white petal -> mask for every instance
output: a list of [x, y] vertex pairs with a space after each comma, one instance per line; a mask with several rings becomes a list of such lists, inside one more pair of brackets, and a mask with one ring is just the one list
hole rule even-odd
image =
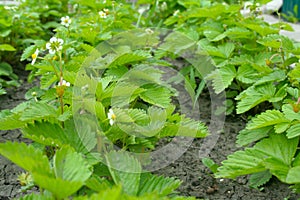
[[55, 54], [56, 51], [52, 49], [49, 49], [49, 53], [51, 54]]
[[51, 44], [50, 43], [46, 43], [46, 49], [50, 49], [49, 50], [51, 49]]
[[36, 48], [34, 55], [35, 53], [37, 57], [39, 53], [38, 47], [37, 50]]
[[112, 119], [111, 118], [109, 122], [111, 126], [114, 124], [114, 120]]
[[31, 65], [34, 65], [36, 60], [37, 59], [33, 59], [31, 63]]
[[64, 22], [66, 18], [65, 17], [61, 17], [61, 21]]
[[58, 43], [59, 41], [60, 45], [61, 45], [65, 42], [61, 39], [59, 37], [57, 40]]
[[51, 43], [57, 42], [57, 38], [56, 37], [52, 37], [50, 40], [50, 44]]

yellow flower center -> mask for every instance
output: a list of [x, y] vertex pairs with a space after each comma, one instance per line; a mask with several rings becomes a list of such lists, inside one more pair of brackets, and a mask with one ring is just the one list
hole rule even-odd
[[115, 120], [116, 119], [116, 115], [114, 114], [112, 114], [111, 117], [112, 120]]
[[32, 59], [36, 59], [37, 57], [37, 53], [36, 55], [35, 53], [31, 55]]
[[64, 22], [67, 23], [68, 23], [68, 19], [65, 19]]

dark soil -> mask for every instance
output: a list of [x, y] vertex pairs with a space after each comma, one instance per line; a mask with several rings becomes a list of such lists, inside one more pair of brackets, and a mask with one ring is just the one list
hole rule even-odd
[[[239, 199], [246, 200], [282, 200], [285, 198], [295, 200], [300, 197], [292, 193], [288, 186], [280, 182], [274, 178], [266, 185], [262, 191], [251, 189], [247, 186], [248, 181], [246, 177], [242, 177], [235, 180], [220, 179], [216, 180], [207, 168], [203, 165], [199, 156], [199, 151], [202, 141], [201, 139], [195, 139], [185, 153], [177, 160], [166, 167], [155, 172], [155, 173], [172, 177], [176, 177], [184, 181], [178, 191], [181, 195], [188, 196], [194, 196], [198, 198], [214, 200], [230, 199], [235, 200]], [[238, 116], [234, 117], [232, 116], [227, 118], [224, 129], [212, 151], [209, 153], [209, 157], [219, 164], [228, 155], [238, 149], [235, 144], [237, 134], [246, 124]], [[24, 171], [0, 155], [0, 200], [13, 198], [23, 194], [20, 190], [21, 186], [17, 180], [18, 175]], [[20, 88], [10, 88], [7, 95], [0, 96], [0, 110], [13, 108], [24, 100], [24, 95], [29, 88], [34, 85], [26, 83], [26, 78], [27, 74], [21, 74], [25, 72], [16, 72], [23, 81]], [[204, 93], [199, 102], [201, 114], [201, 119], [208, 124], [210, 123], [210, 97], [208, 93]], [[12, 131], [0, 131], [0, 142], [11, 141], [30, 142], [22, 137], [22, 134], [17, 130]]]
[[[17, 166], [7, 159], [0, 155], [0, 200], [10, 199], [22, 195], [21, 186], [17, 179], [19, 174], [25, 171]], [[37, 82], [31, 83], [27, 83], [26, 79], [28, 74], [28, 73], [23, 70], [19, 69], [14, 69], [18, 75], [22, 85], [18, 88], [7, 88], [7, 94], [0, 96], [0, 108], [1, 110], [13, 108], [24, 101], [24, 96], [27, 90], [28, 90], [32, 87], [37, 84]], [[22, 133], [18, 130], [14, 130], [6, 131], [0, 130], [0, 142], [12, 141], [30, 143], [29, 139], [22, 138]]]

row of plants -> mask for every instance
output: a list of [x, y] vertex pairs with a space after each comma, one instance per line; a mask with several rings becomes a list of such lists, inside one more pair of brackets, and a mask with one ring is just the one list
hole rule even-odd
[[[207, 127], [201, 122], [192, 119], [178, 112], [172, 99], [177, 95], [176, 89], [172, 87], [172, 81], [163, 80], [164, 68], [171, 68], [171, 63], [160, 59], [167, 53], [157, 51], [152, 47], [159, 43], [161, 35], [154, 30], [136, 27], [149, 23], [138, 8], [143, 6], [129, 4], [125, 2], [93, 2], [77, 0], [68, 2], [69, 10], [57, 9], [57, 15], [51, 21], [50, 37], [45, 39], [36, 34], [37, 40], [32, 39], [20, 57], [21, 62], [27, 62], [26, 69], [30, 71], [29, 80], [39, 77], [40, 85], [32, 88], [24, 95], [27, 100], [13, 109], [1, 111], [0, 130], [20, 129], [24, 137], [33, 140], [32, 144], [9, 142], [0, 144], [0, 153], [27, 171], [18, 177], [24, 191], [35, 186], [39, 187], [39, 194], [24, 195], [21, 199], [138, 199], [195, 199], [191, 197], [179, 197], [174, 190], [179, 187], [181, 180], [154, 175], [144, 168], [152, 161], [152, 152], [160, 138], [179, 136], [204, 138], [208, 133]], [[28, 2], [15, 9], [22, 12]], [[154, 67], [159, 65], [163, 68]]]
[[176, 16], [171, 16], [165, 22], [166, 26], [176, 24], [177, 30], [191, 30], [198, 33], [197, 41], [202, 53], [209, 55], [217, 68], [204, 78], [211, 82], [216, 93], [226, 91], [227, 105], [227, 113], [234, 113], [244, 116], [248, 122], [246, 126], [237, 137], [237, 145], [246, 147], [245, 149], [228, 156], [227, 160], [223, 161], [221, 166], [216, 169], [216, 164], [208, 159], [204, 159], [204, 163], [211, 168], [217, 178], [235, 178], [239, 176], [251, 174], [250, 181], [250, 186], [256, 188], [261, 187], [274, 176], [283, 182], [291, 185], [295, 192], [300, 193], [300, 170], [299, 138], [300, 132], [299, 125], [299, 72], [300, 68], [299, 59], [300, 52], [299, 43], [279, 34], [280, 30], [292, 30], [290, 26], [281, 22], [269, 25], [260, 16], [260, 11], [257, 6], [266, 1], [255, 1], [249, 7], [251, 14], [245, 18], [240, 12], [241, 5], [228, 5], [212, 3], [207, 7], [193, 1], [184, 1], [185, 9]]
[[[300, 51], [299, 44], [279, 34], [279, 30], [292, 30], [290, 26], [281, 22], [270, 26], [260, 18], [259, 4], [267, 3], [267, 0], [255, 1], [249, 7], [251, 14], [245, 18], [240, 11], [244, 6], [239, 2], [231, 1], [141, 1], [134, 3], [107, 1], [96, 2], [89, 1], [74, 0], [58, 2], [54, 1], [35, 7], [36, 1], [26, 1], [13, 11], [2, 8], [6, 13], [3, 17], [9, 21], [16, 13], [27, 14], [7, 26], [7, 34], [0, 35], [5, 42], [0, 41], [13, 51], [12, 58], [6, 57], [6, 48], [1, 56], [5, 57], [5, 65], [16, 65], [14, 56], [18, 56], [30, 71], [29, 80], [39, 77], [40, 85], [29, 90], [25, 96], [27, 101], [10, 110], [3, 110], [0, 114], [0, 130], [21, 129], [23, 136], [32, 140], [33, 144], [15, 143], [9, 142], [0, 144], [0, 153], [28, 171], [19, 178], [25, 190], [37, 185], [41, 193], [26, 195], [20, 199], [36, 199], [40, 198], [59, 199], [69, 198], [88, 199], [155, 199], [160, 198], [190, 199], [177, 196], [173, 191], [180, 186], [180, 180], [156, 176], [148, 172], [145, 167], [151, 165], [152, 152], [156, 151], [156, 144], [161, 138], [179, 136], [203, 138], [209, 134], [206, 126], [201, 122], [190, 118], [179, 112], [174, 99], [178, 98], [178, 92], [174, 87], [177, 77], [182, 77], [192, 101], [196, 102], [202, 92], [205, 83], [210, 83], [217, 94], [226, 94], [226, 100], [215, 113], [240, 114], [249, 121], [245, 129], [240, 132], [237, 139], [237, 145], [245, 146], [245, 150], [235, 152], [216, 169], [216, 164], [206, 159], [202, 161], [211, 168], [217, 178], [235, 178], [242, 175], [252, 174], [249, 182], [252, 187], [260, 187], [274, 176], [285, 183], [291, 184], [296, 192], [300, 192], [299, 153], [299, 59]], [[169, 60], [185, 58], [191, 64], [180, 70], [181, 74], [172, 79], [164, 76], [166, 70], [174, 67]], [[198, 62], [201, 57], [209, 57], [213, 67]], [[21, 27], [32, 23], [33, 29], [20, 35]], [[189, 55], [191, 48], [195, 55]]]

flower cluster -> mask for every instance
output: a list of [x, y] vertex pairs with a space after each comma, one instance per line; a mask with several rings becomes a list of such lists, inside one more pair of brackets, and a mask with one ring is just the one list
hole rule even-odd
[[69, 27], [72, 21], [69, 16], [64, 16], [66, 17], [62, 17], [61, 20], [61, 24], [66, 27]]
[[48, 49], [50, 54], [54, 54], [57, 52], [55, 51], [60, 51], [62, 50], [62, 46], [64, 42], [62, 39], [54, 37], [53, 37], [49, 40], [51, 41], [46, 44], [46, 48]]

